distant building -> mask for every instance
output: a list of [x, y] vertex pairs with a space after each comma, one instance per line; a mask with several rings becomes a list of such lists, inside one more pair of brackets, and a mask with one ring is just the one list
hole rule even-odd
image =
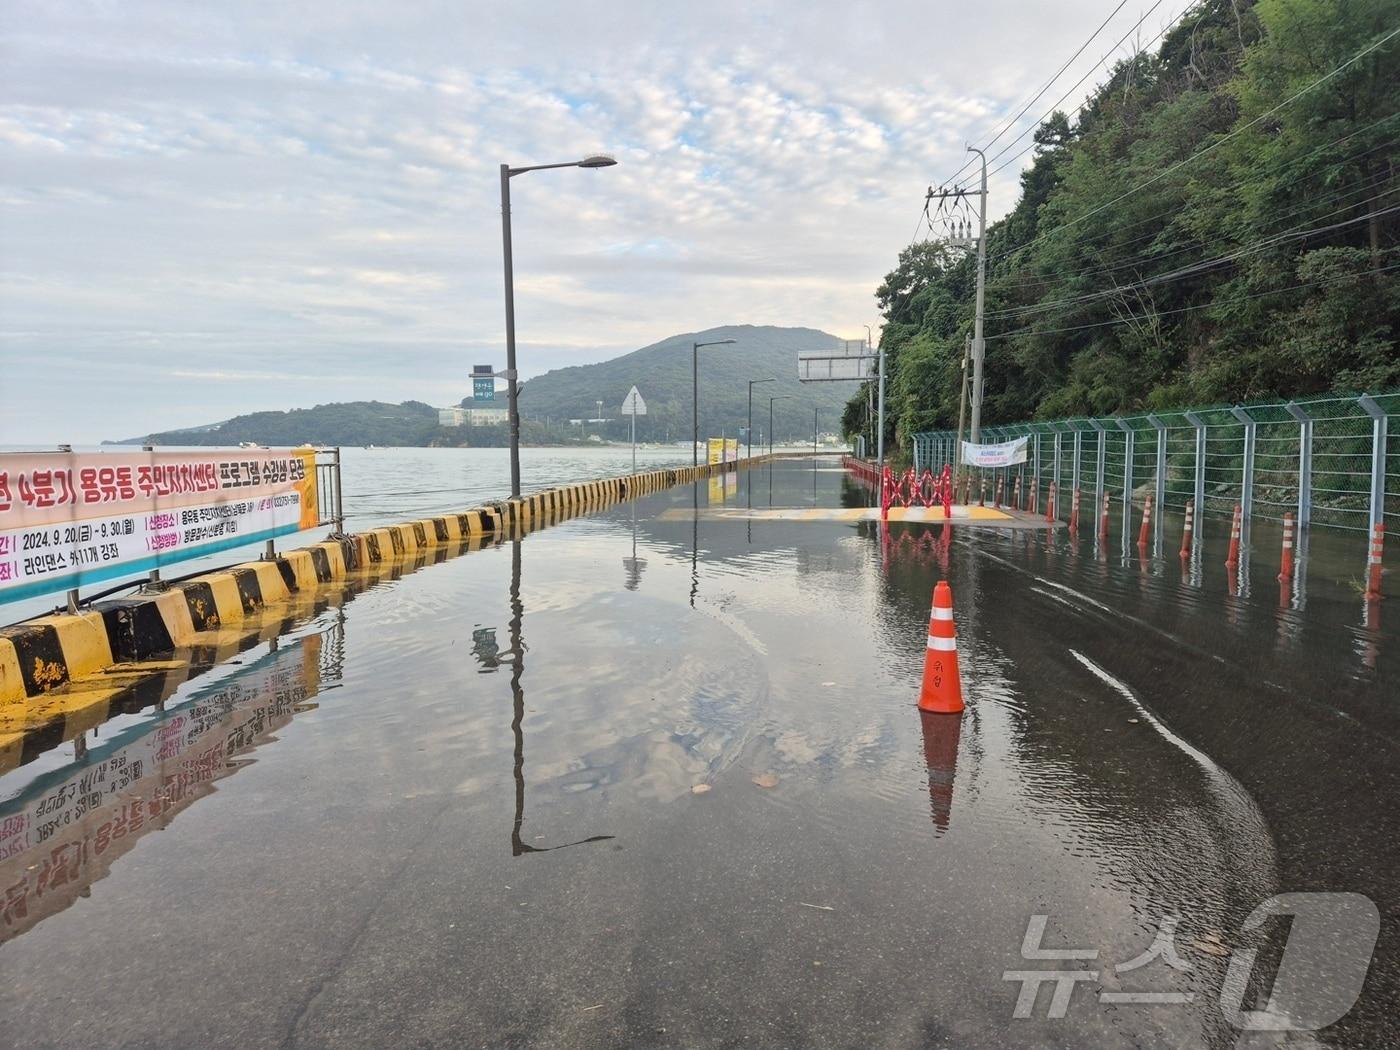
[[445, 427], [456, 427], [467, 426], [474, 427], [504, 425], [508, 419], [507, 409], [496, 407], [474, 407], [468, 408], [458, 407], [438, 408], [438, 417], [439, 425]]

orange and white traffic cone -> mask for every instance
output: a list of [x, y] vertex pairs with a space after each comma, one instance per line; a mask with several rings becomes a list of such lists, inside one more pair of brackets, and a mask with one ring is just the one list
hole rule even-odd
[[1148, 547], [1153, 505], [1153, 496], [1149, 493], [1145, 499], [1143, 515], [1141, 523], [1138, 541], [1139, 549]]
[[918, 706], [923, 711], [943, 713], [957, 713], [964, 709], [957, 655], [951, 589], [946, 581], [941, 581], [935, 586], [927, 639], [926, 657]]
[[1292, 512], [1286, 512], [1284, 516], [1281, 558], [1281, 567], [1277, 578], [1281, 583], [1292, 579], [1294, 567], [1294, 516]]
[[1105, 542], [1109, 539], [1110, 533], [1110, 516], [1111, 498], [1109, 494], [1105, 492], [1102, 505], [1099, 535], [1101, 541]]
[[1057, 485], [1055, 481], [1051, 481], [1049, 486], [1045, 522], [1053, 522], [1056, 517], [1056, 509]]
[[1185, 508], [1185, 514], [1182, 544], [1179, 552], [1181, 560], [1187, 560], [1190, 556], [1193, 538], [1194, 524], [1194, 512], [1195, 508], [1194, 499], [1188, 499]]
[[1368, 557], [1368, 582], [1365, 596], [1367, 600], [1375, 600], [1382, 597], [1382, 564], [1385, 527], [1383, 523], [1377, 523], [1374, 527], [1373, 536]]
[[1237, 504], [1234, 510], [1229, 548], [1225, 565], [1234, 566], [1238, 564], [1239, 560], [1242, 525], [1242, 506]]

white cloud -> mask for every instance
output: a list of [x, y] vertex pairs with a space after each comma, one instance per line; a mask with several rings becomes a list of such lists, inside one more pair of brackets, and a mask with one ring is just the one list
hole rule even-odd
[[[962, 165], [966, 141], [982, 139], [1099, 22], [1102, 5], [1079, 0], [1043, 8], [993, 0], [973, 19], [954, 5], [911, 0], [873, 6], [835, 3], [579, 4], [196, 4], [135, 0], [119, 5], [10, 4], [5, 74], [0, 102], [0, 442], [85, 441], [226, 417], [239, 412], [368, 396], [455, 400], [459, 361], [498, 358], [502, 332], [498, 164], [560, 161], [604, 149], [620, 159], [614, 169], [537, 172], [512, 180], [520, 338], [524, 372], [593, 360], [681, 331], [734, 322], [804, 324], [850, 335], [874, 319], [873, 289], [911, 233], [925, 187]], [[44, 400], [14, 396], [62, 362], [62, 395]], [[994, 187], [993, 212], [1009, 207], [1016, 185], [1009, 168]], [[396, 352], [424, 361], [421, 381], [393, 365]], [[1070, 78], [1098, 60], [1092, 48]]]

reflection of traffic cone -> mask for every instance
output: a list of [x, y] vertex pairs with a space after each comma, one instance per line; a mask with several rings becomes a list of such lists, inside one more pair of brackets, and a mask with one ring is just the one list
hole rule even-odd
[[964, 709], [957, 655], [951, 589], [946, 581], [940, 581], [935, 587], [927, 640], [926, 656], [921, 691], [918, 705], [921, 710], [942, 713], [957, 713]]
[[1374, 527], [1373, 537], [1368, 557], [1368, 582], [1365, 596], [1367, 600], [1379, 599], [1382, 595], [1382, 563], [1385, 525], [1378, 522]]
[[1234, 566], [1238, 564], [1239, 559], [1242, 524], [1242, 506], [1237, 504], [1234, 510], [1229, 547], [1225, 565]]
[[1281, 568], [1277, 578], [1281, 582], [1286, 582], [1292, 578], [1294, 565], [1294, 517], [1292, 512], [1286, 512], [1284, 516], [1281, 558]]
[[1182, 545], [1179, 553], [1182, 560], [1190, 558], [1194, 526], [1194, 514], [1195, 504], [1194, 499], [1188, 499], [1186, 504]]
[[962, 717], [926, 711], [921, 711], [923, 742], [929, 787], [931, 816], [937, 835], [941, 835], [949, 826], [954, 789]]
[[1110, 533], [1110, 514], [1111, 498], [1109, 494], [1105, 492], [1102, 505], [1099, 535], [1100, 540], [1105, 542], [1109, 539]]

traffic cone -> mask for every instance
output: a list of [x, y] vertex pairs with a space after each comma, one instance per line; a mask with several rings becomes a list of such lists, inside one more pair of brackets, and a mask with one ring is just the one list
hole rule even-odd
[[1186, 504], [1182, 545], [1179, 553], [1182, 560], [1189, 559], [1192, 545], [1194, 525], [1194, 499], [1188, 499]]
[[1016, 510], [1022, 509], [1022, 479], [1019, 472], [1015, 479], [1012, 500], [1012, 508]]
[[1081, 488], [1075, 487], [1072, 494], [1071, 511], [1069, 527], [1072, 534], [1077, 535], [1079, 524], [1080, 507], [1081, 497]]
[[1139, 548], [1146, 548], [1148, 545], [1153, 506], [1153, 496], [1149, 493], [1145, 499], [1143, 515], [1140, 528], [1138, 543]]
[[1292, 512], [1286, 512], [1284, 516], [1281, 561], [1281, 568], [1277, 578], [1281, 582], [1286, 582], [1292, 579], [1294, 566], [1294, 516]]
[[1056, 501], [1057, 499], [1057, 483], [1052, 480], [1049, 486], [1045, 519], [1047, 523], [1052, 522], [1056, 519], [1057, 515]]
[[921, 710], [942, 713], [957, 713], [964, 709], [957, 655], [951, 589], [946, 581], [940, 581], [935, 587], [927, 640], [926, 657], [918, 706]]
[[1382, 564], [1385, 527], [1383, 523], [1377, 523], [1374, 527], [1373, 537], [1368, 557], [1368, 583], [1365, 596], [1368, 601], [1379, 599], [1382, 595]]
[[995, 497], [994, 507], [1000, 509], [1003, 504], [1004, 488], [1004, 477], [998, 476], [996, 480]]
[[1242, 505], [1236, 504], [1234, 511], [1229, 548], [1225, 565], [1234, 567], [1239, 561], [1240, 546], [1242, 527]]

